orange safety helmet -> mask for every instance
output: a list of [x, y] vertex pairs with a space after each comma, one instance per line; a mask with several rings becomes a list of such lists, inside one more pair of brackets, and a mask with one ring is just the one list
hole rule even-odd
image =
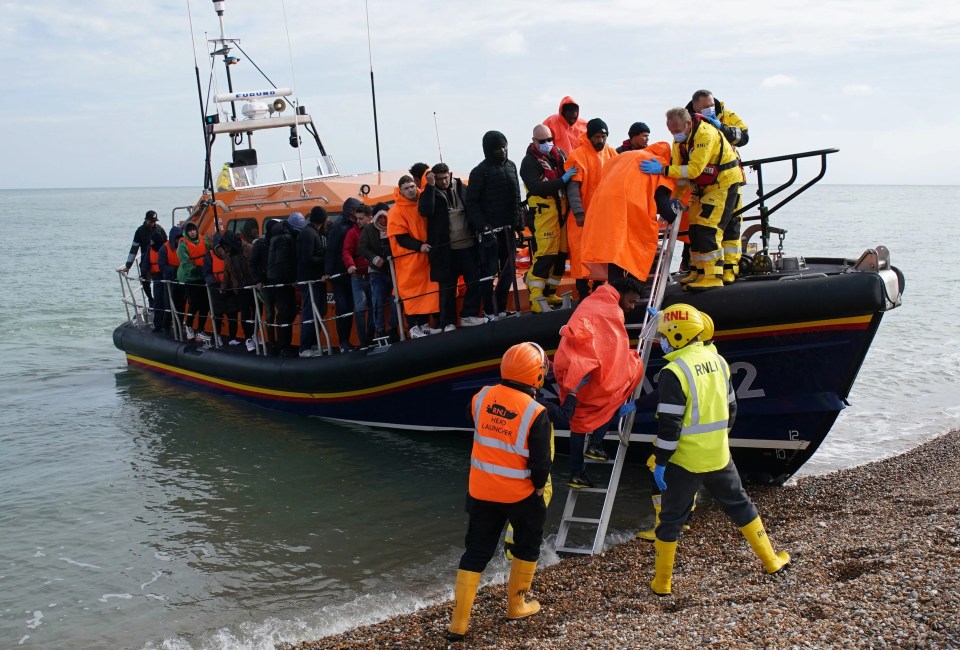
[[541, 346], [533, 342], [525, 342], [511, 346], [502, 357], [500, 368], [502, 379], [511, 381], [537, 388], [543, 387], [548, 368], [548, 356]]

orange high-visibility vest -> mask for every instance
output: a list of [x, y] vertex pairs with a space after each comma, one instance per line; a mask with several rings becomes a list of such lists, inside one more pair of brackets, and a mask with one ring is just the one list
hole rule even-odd
[[149, 250], [149, 260], [150, 266], [149, 266], [151, 274], [160, 274], [159, 261], [159, 251], [155, 250], [151, 247]]
[[224, 272], [224, 259], [211, 252], [211, 263], [212, 273], [215, 279], [218, 284], [222, 283]]
[[504, 503], [516, 503], [530, 496], [535, 491], [527, 464], [529, 453], [528, 438], [533, 422], [545, 408], [528, 395], [503, 385], [484, 387], [473, 399], [474, 435], [469, 482], [469, 494], [476, 499]]
[[197, 243], [194, 243], [185, 236], [182, 240], [186, 246], [191, 262], [198, 267], [202, 267], [203, 263], [203, 259], [207, 251], [206, 243], [203, 237], [199, 236]]
[[172, 267], [178, 267], [180, 264], [180, 260], [177, 253], [177, 244], [173, 242], [168, 241], [166, 244], [168, 253], [167, 257], [168, 261], [168, 265]]

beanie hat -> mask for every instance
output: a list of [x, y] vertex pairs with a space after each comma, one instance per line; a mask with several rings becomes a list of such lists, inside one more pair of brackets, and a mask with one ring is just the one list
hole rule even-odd
[[293, 212], [287, 219], [287, 223], [294, 231], [298, 232], [302, 231], [306, 224], [306, 220], [302, 214], [298, 212]]
[[602, 133], [608, 136], [609, 132], [606, 122], [599, 118], [593, 118], [587, 122], [587, 136], [588, 138], [598, 133]]
[[631, 125], [628, 131], [628, 137], [633, 137], [640, 134], [645, 133], [650, 133], [650, 129], [645, 123], [641, 122], [636, 122]]
[[326, 210], [321, 206], [314, 206], [311, 210], [309, 218], [309, 222], [312, 224], [320, 224], [325, 223], [328, 217]]

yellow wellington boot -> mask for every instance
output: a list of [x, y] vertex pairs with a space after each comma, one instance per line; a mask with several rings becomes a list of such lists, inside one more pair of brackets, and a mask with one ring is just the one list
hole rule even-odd
[[697, 265], [696, 265], [691, 262], [689, 265], [689, 273], [679, 281], [683, 285], [687, 285], [697, 280], [698, 276], [700, 275], [700, 271]]
[[467, 632], [472, 607], [477, 590], [481, 574], [477, 572], [458, 570], [455, 588], [454, 608], [451, 623], [448, 629], [447, 638], [456, 641], [463, 639]]
[[655, 539], [655, 577], [650, 585], [652, 590], [659, 596], [666, 596], [671, 593], [672, 583], [672, 575], [677, 545], [677, 541], [667, 542]]
[[722, 275], [722, 267], [716, 265], [712, 263], [701, 264], [700, 272], [697, 279], [685, 285], [687, 290], [705, 290], [723, 286]]
[[525, 596], [532, 583], [537, 563], [525, 561], [515, 558], [512, 561], [511, 570], [508, 581], [508, 611], [507, 618], [513, 620], [525, 618], [540, 611], [540, 604], [536, 601], [525, 601]]
[[552, 308], [561, 307], [563, 304], [563, 299], [556, 293], [560, 285], [561, 279], [556, 277], [551, 276], [547, 281], [547, 285], [544, 294], [546, 296], [547, 302]]
[[655, 515], [655, 520], [653, 528], [646, 530], [636, 531], [635, 537], [639, 539], [652, 542], [656, 539], [655, 535], [656, 527], [660, 524], [661, 498], [661, 494], [654, 494], [652, 497], [653, 507]]
[[531, 313], [539, 313], [551, 311], [546, 299], [543, 294], [546, 284], [545, 280], [532, 275], [532, 273], [528, 273], [525, 279], [526, 285], [528, 289]]
[[785, 552], [775, 553], [767, 536], [760, 517], [759, 517], [739, 529], [749, 543], [753, 551], [762, 562], [766, 573], [773, 574], [778, 572], [790, 563], [790, 556]]
[[732, 284], [736, 280], [736, 276], [733, 264], [724, 264], [722, 277], [722, 281], [724, 285]]

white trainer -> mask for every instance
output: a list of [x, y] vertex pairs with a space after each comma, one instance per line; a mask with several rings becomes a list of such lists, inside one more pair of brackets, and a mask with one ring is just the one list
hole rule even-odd
[[460, 323], [462, 327], [470, 327], [482, 325], [486, 323], [486, 319], [478, 317], [473, 316], [461, 317]]
[[455, 325], [451, 324], [450, 324], [446, 326], [445, 326], [442, 331], [444, 332], [448, 332], [455, 331], [456, 329]]
[[424, 337], [428, 335], [427, 333], [422, 330], [420, 326], [412, 326], [409, 331], [410, 338], [414, 339]]

